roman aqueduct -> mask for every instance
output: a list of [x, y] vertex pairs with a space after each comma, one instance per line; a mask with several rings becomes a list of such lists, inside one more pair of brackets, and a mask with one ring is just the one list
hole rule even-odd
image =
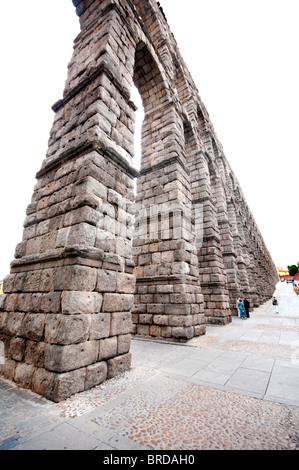
[[[24, 223], [23, 240], [17, 245], [9, 276], [4, 280], [4, 293], [0, 298], [0, 338], [5, 344], [5, 364], [0, 366], [3, 376], [54, 401], [61, 401], [73, 394], [89, 389], [129, 369], [131, 362], [131, 335], [168, 341], [184, 341], [205, 334], [206, 324], [226, 325], [236, 313], [236, 301], [240, 295], [248, 297], [256, 307], [272, 296], [277, 280], [276, 269], [235, 176], [225, 156], [208, 114], [184, 62], [161, 7], [156, 0], [73, 0], [82, 30], [75, 40], [63, 96], [52, 108], [55, 114], [46, 156], [37, 175], [37, 181]], [[132, 86], [137, 87], [143, 103], [142, 152], [140, 172], [133, 167], [136, 107], [132, 100]], [[134, 181], [137, 177], [137, 192], [135, 196]]]

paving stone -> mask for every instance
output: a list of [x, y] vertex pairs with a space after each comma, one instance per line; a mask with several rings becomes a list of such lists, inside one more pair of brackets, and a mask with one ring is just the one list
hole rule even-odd
[[[264, 331], [273, 324], [270, 310], [271, 306], [255, 309], [246, 323], [237, 318], [223, 330], [223, 326], [210, 326], [207, 330], [207, 336], [185, 344], [145, 340], [132, 340], [132, 369], [90, 390], [79, 393], [59, 403], [49, 401], [6, 380], [0, 379], [0, 433], [1, 437], [0, 446], [1, 450], [38, 449], [85, 449], [106, 450], [112, 453], [133, 450], [153, 451], [186, 450], [298, 450], [299, 408], [298, 396], [299, 382], [299, 365], [290, 358], [294, 351], [289, 348], [289, 357], [285, 357], [286, 347], [282, 348], [274, 342], [271, 349], [268, 343], [260, 343], [255, 339], [242, 341], [243, 332], [258, 325]], [[299, 298], [293, 298], [289, 305], [295, 316], [299, 316]], [[209, 366], [212, 373], [209, 378], [211, 382], [202, 381], [201, 372]], [[282, 286], [278, 293], [281, 299], [290, 292]], [[241, 350], [237, 347], [240, 342]]]

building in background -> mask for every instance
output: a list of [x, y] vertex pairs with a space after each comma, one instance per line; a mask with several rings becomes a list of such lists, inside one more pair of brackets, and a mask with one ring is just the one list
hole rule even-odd
[[277, 273], [280, 280], [282, 279], [286, 279], [286, 278], [290, 277], [289, 272], [287, 269], [285, 269], [277, 267]]

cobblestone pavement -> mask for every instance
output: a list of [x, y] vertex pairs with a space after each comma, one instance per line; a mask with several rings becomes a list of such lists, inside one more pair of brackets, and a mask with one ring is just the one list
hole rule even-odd
[[59, 404], [52, 403], [28, 391], [20, 389], [6, 381], [0, 379], [0, 450], [12, 449], [17, 450], [65, 449], [102, 450], [239, 450], [284, 450], [299, 449], [299, 300], [289, 285], [279, 283], [277, 293], [280, 303], [280, 313], [276, 316], [269, 301], [251, 313], [251, 318], [244, 321], [234, 317], [232, 323], [224, 327], [208, 326], [206, 336], [195, 339], [184, 345], [138, 340], [132, 342], [133, 363], [130, 371], [92, 390], [77, 395]]

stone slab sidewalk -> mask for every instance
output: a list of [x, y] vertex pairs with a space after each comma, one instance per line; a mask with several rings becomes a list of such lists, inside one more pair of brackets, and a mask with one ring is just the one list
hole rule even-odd
[[192, 340], [184, 345], [134, 339], [132, 343], [133, 363], [130, 371], [92, 390], [77, 395], [59, 404], [52, 403], [26, 390], [19, 389], [8, 381], [0, 379], [0, 450], [103, 450], [107, 451], [172, 450], [267, 450], [299, 449], [299, 301], [290, 284], [279, 283], [276, 290], [280, 305], [279, 315], [275, 313], [270, 301], [252, 312], [249, 319], [244, 320], [234, 317], [232, 323], [226, 326], [208, 326], [206, 335]]

